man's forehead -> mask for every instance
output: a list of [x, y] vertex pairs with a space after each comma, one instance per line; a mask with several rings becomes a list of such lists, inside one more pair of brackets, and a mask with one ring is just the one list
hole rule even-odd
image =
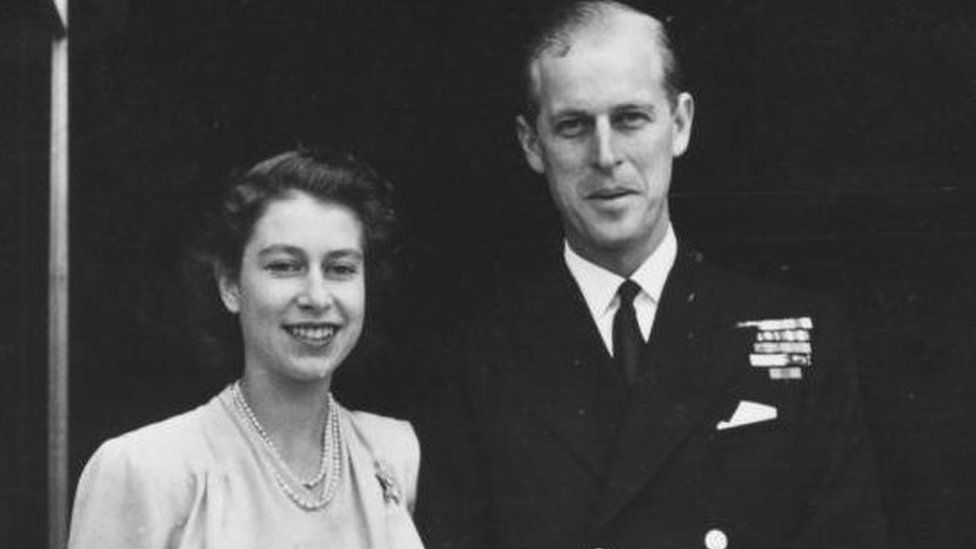
[[566, 56], [581, 48], [598, 48], [610, 42], [624, 40], [652, 44], [655, 48], [659, 47], [663, 31], [663, 27], [659, 21], [648, 15], [625, 8], [607, 7], [585, 21], [566, 29], [553, 38], [548, 45], [540, 50], [536, 59]]
[[587, 110], [596, 109], [600, 110], [623, 104], [653, 103], [658, 96], [664, 93], [664, 59], [660, 48], [655, 40], [644, 33], [632, 34], [623, 33], [586, 37], [574, 43], [572, 48], [563, 56], [553, 55], [539, 56], [530, 68], [533, 92], [543, 110], [551, 112], [567, 109]]

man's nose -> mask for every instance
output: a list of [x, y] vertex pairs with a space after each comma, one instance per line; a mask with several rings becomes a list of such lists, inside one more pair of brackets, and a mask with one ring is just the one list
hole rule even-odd
[[613, 128], [608, 119], [602, 118], [596, 121], [593, 137], [593, 161], [596, 166], [602, 169], [607, 170], [612, 169], [621, 162], [621, 158], [618, 152]]
[[328, 283], [322, 275], [313, 271], [306, 277], [304, 285], [301, 292], [298, 297], [298, 302], [300, 306], [310, 309], [324, 309], [331, 305], [333, 297]]

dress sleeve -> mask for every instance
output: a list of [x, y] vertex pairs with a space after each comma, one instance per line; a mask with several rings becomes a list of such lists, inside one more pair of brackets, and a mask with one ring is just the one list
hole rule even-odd
[[417, 496], [418, 479], [421, 456], [418, 438], [411, 424], [405, 421], [404, 450], [404, 480], [405, 502], [412, 515], [414, 510]]
[[87, 464], [80, 478], [74, 504], [68, 549], [158, 549], [178, 547], [194, 499], [192, 485], [193, 481], [190, 475], [174, 477], [172, 468], [159, 466], [158, 456], [145, 456], [137, 444], [124, 438], [107, 441], [96, 452]]
[[412, 514], [416, 503], [419, 472], [420, 468], [420, 443], [412, 425], [406, 421], [358, 411], [353, 411], [351, 415], [354, 427], [363, 442], [376, 459], [386, 466], [391, 468], [406, 507]]

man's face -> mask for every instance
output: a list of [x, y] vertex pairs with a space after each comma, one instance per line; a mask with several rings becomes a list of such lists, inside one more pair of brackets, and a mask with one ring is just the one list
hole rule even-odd
[[669, 222], [667, 199], [673, 158], [682, 154], [688, 146], [693, 112], [692, 96], [682, 92], [673, 109], [665, 92], [662, 55], [650, 21], [632, 14], [617, 14], [613, 20], [578, 31], [566, 56], [545, 53], [531, 66], [539, 117], [533, 122], [518, 118], [519, 138], [530, 167], [546, 176], [552, 197], [562, 217], [567, 240], [580, 255], [613, 271], [635, 269], [654, 249], [666, 233]]

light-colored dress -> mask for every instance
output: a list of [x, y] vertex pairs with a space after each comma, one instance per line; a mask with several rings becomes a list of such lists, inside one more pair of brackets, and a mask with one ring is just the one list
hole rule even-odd
[[340, 482], [333, 500], [324, 509], [305, 511], [288, 498], [275, 479], [276, 465], [265, 444], [236, 405], [228, 387], [204, 405], [189, 412], [131, 432], [104, 443], [87, 464], [77, 487], [68, 549], [308, 548], [423, 549], [411, 518], [419, 466], [419, 442], [408, 422], [361, 412], [351, 412], [336, 405], [345, 451]]

